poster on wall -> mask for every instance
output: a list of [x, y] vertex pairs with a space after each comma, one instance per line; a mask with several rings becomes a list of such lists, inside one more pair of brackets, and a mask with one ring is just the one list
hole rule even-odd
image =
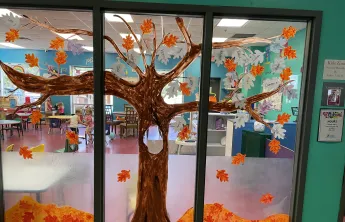
[[325, 60], [324, 65], [323, 79], [330, 80], [345, 80], [345, 60]]
[[[262, 92], [269, 92], [274, 90], [279, 87], [279, 86], [281, 82], [280, 78], [273, 78], [269, 79], [265, 79], [262, 84]], [[273, 109], [277, 111], [281, 111], [282, 107], [282, 93], [277, 93], [272, 96], [266, 99], [266, 100], [271, 102], [273, 106]]]
[[340, 107], [344, 106], [345, 94], [345, 83], [339, 83], [329, 82], [325, 82], [324, 84], [323, 82], [322, 100], [321, 105], [324, 106], [329, 106]]
[[319, 126], [318, 139], [319, 142], [341, 142], [342, 140], [343, 129], [344, 119], [344, 110], [336, 109], [321, 109], [320, 112]]

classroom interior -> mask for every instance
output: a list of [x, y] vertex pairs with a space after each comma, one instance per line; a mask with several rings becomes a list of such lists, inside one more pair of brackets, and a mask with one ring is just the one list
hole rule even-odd
[[[236, 103], [234, 111], [219, 111], [209, 110], [208, 117], [205, 204], [220, 204], [239, 218], [249, 220], [260, 220], [281, 217], [288, 221], [290, 206], [298, 110], [301, 94], [301, 86], [306, 37], [306, 22], [257, 20], [215, 17], [212, 43], [221, 43], [255, 37], [267, 40], [250, 42], [244, 46], [219, 48], [212, 49], [209, 96], [209, 102]], [[19, 89], [1, 66], [0, 72], [1, 120], [1, 148], [3, 152], [4, 192], [6, 216], [21, 208], [18, 201], [43, 204], [54, 204], [61, 207], [67, 205], [86, 214], [93, 214], [93, 153], [95, 149], [92, 133], [98, 129], [85, 122], [88, 115], [93, 119], [94, 97], [92, 93], [61, 95], [65, 90], [71, 92], [79, 87], [64, 81], [57, 88], [60, 94], [53, 92], [39, 104], [34, 103], [43, 97], [41, 93]], [[61, 29], [81, 29], [92, 32], [92, 12], [15, 9], [0, 9], [0, 61], [17, 72], [38, 76], [49, 85], [49, 81], [64, 75], [77, 77], [93, 70], [93, 46], [92, 35], [57, 33], [44, 27], [51, 26]], [[108, 11], [105, 15], [104, 34], [110, 36], [129, 60], [127, 65], [112, 44], [106, 41], [104, 51], [105, 71], [133, 85], [141, 80], [137, 70], [145, 70], [147, 64], [153, 62], [158, 75], [167, 75], [180, 66], [189, 46], [183, 41], [185, 37], [177, 24], [176, 15], [181, 17], [193, 43], [200, 45], [203, 41], [203, 18], [180, 15], [121, 14]], [[104, 95], [106, 171], [106, 221], [130, 221], [135, 210], [139, 146], [141, 137], [151, 154], [159, 154], [163, 148], [162, 130], [155, 124], [149, 126], [142, 138], [139, 134], [140, 113], [136, 112], [135, 106], [117, 95]], [[169, 121], [168, 141], [169, 169], [167, 208], [171, 221], [178, 221], [188, 217], [188, 211], [194, 204], [194, 185], [199, 117], [198, 108], [188, 112], [180, 112]], [[192, 103], [200, 100], [201, 54], [196, 58], [161, 90], [161, 95], [165, 103], [172, 106]], [[283, 78], [285, 85], [273, 95], [250, 105], [252, 111], [258, 113], [267, 126], [253, 118], [244, 110], [246, 98], [252, 98], [259, 94], [267, 93], [280, 87]], [[14, 43], [5, 40], [9, 28], [6, 17], [9, 13], [19, 21], [20, 36]], [[79, 143], [71, 145], [67, 135], [71, 130], [71, 117], [80, 114], [77, 133]], [[142, 26], [148, 19], [155, 24], [156, 38], [159, 48], [153, 58], [154, 33], [144, 33]], [[22, 169], [32, 164], [39, 168], [36, 174], [47, 174], [46, 183]], [[26, 190], [20, 186], [20, 179], [5, 179], [14, 169], [19, 171], [16, 176], [31, 182]], [[33, 150], [33, 160], [25, 161], [19, 154], [24, 146]], [[130, 170], [131, 178], [125, 183], [119, 183], [118, 174], [124, 170]], [[222, 169], [226, 170], [229, 180], [224, 181], [214, 174]], [[52, 41], [57, 38], [63, 40], [64, 46], [55, 50]], [[172, 47], [164, 40], [170, 36], [177, 37]], [[291, 59], [285, 53], [289, 47], [297, 53]], [[284, 38], [284, 30], [294, 29], [293, 36]], [[58, 52], [64, 52], [66, 62], [57, 60]], [[39, 121], [33, 124], [33, 113], [39, 113]], [[289, 66], [288, 80], [281, 77]], [[34, 104], [19, 110], [15, 108], [26, 104]], [[38, 60], [34, 66], [28, 55]], [[276, 127], [283, 120], [283, 129]], [[133, 46], [125, 41], [134, 39]], [[272, 142], [279, 141], [272, 149]]]

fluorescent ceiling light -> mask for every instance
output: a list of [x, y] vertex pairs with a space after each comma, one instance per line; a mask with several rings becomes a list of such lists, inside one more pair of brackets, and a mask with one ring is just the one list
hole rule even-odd
[[93, 51], [93, 47], [89, 46], [83, 46], [81, 47], [88, 51]]
[[[138, 53], [140, 53], [140, 49], [138, 48], [134, 48], [134, 51]], [[146, 52], [146, 50], [144, 50], [144, 55]]]
[[227, 40], [227, 38], [223, 38], [215, 37], [216, 38], [212, 38], [212, 42], [225, 42], [223, 41]]
[[0, 8], [0, 17], [1, 17], [5, 15], [9, 15], [11, 12], [14, 16], [15, 17], [19, 17], [19, 18], [23, 17], [19, 15], [10, 10], [2, 8]]
[[64, 38], [64, 39], [73, 40], [84, 40], [84, 39], [77, 35], [73, 34], [69, 34], [55, 33], [56, 34]]
[[[129, 34], [125, 33], [120, 33], [120, 36], [123, 38], [127, 38], [125, 37]], [[140, 41], [141, 37], [141, 35], [139, 34], [135, 34], [139, 41]], [[133, 35], [131, 33], [130, 36], [131, 36], [133, 40], [135, 40]]]
[[112, 22], [123, 22], [119, 17], [113, 16], [116, 15], [120, 16], [128, 23], [133, 23], [133, 20], [131, 15], [129, 14], [119, 14], [109, 13], [105, 13], [105, 19], [106, 17], [107, 21]]
[[217, 26], [224, 27], [242, 27], [246, 22], [247, 24], [248, 20], [242, 19], [221, 19], [221, 20], [218, 24]]
[[0, 45], [7, 46], [5, 47], [18, 48], [24, 48], [24, 47], [14, 44], [6, 42], [1, 42]]

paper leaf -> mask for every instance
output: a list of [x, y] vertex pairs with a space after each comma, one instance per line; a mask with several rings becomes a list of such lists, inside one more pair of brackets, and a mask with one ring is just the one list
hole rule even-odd
[[268, 91], [272, 91], [276, 89], [280, 86], [281, 82], [281, 79], [277, 77], [276, 77], [269, 79], [265, 79], [262, 84], [263, 89], [264, 88]]
[[228, 182], [228, 177], [229, 179], [228, 172], [227, 174], [226, 170], [215, 170], [217, 171], [216, 178], [220, 180], [220, 182]]
[[241, 100], [235, 102], [235, 107], [241, 109], [245, 109], [246, 101], [246, 99]]
[[19, 17], [15, 15], [11, 12], [9, 14], [3, 15], [0, 19], [4, 22], [7, 27], [17, 29], [20, 27], [20, 17]]
[[183, 116], [176, 116], [174, 119], [175, 123], [174, 121], [171, 125], [173, 128], [175, 132], [177, 132], [181, 131], [186, 123], [185, 118], [184, 120]]
[[143, 46], [143, 50], [147, 52], [147, 53], [152, 51], [153, 49], [153, 39], [150, 35], [144, 34], [140, 40], [140, 44]]
[[285, 38], [279, 37], [277, 38], [272, 42], [270, 46], [270, 50], [275, 53], [280, 53], [280, 50], [284, 48], [287, 42], [287, 40]]
[[230, 89], [228, 88], [232, 88], [235, 87], [237, 80], [238, 82], [238, 77], [236, 72], [228, 72], [227, 74], [226, 72], [226, 77], [227, 78], [223, 79], [224, 83], [224, 87]]
[[163, 40], [163, 44], [169, 48], [171, 48], [171, 47], [176, 45], [176, 41], [178, 40], [178, 37], [172, 34], [168, 34], [170, 35], [165, 36]]
[[250, 58], [243, 49], [239, 48], [238, 48], [233, 52], [232, 57], [235, 58], [235, 64], [236, 62], [239, 66], [243, 66], [250, 63]]
[[240, 165], [242, 162], [242, 166], [244, 164], [245, 160], [246, 154], [237, 153], [235, 157], [234, 155], [232, 158], [232, 164], [235, 165]]
[[134, 48], [134, 41], [131, 36], [131, 35], [128, 34], [124, 39], [123, 37], [123, 42], [122, 46], [128, 51]]
[[284, 114], [279, 114], [276, 121], [282, 125], [283, 125], [288, 122], [291, 116], [292, 115], [290, 115], [286, 113], [282, 113]]
[[287, 46], [289, 47], [285, 47], [283, 51], [284, 58], [285, 57], [289, 58], [287, 59], [292, 59], [297, 58], [296, 54], [296, 50], [293, 49], [292, 46]]
[[128, 178], [129, 179], [131, 178], [130, 174], [130, 170], [121, 170], [121, 172], [117, 174], [118, 178], [118, 182], [126, 182]]
[[240, 101], [244, 99], [244, 97], [243, 93], [235, 93], [231, 99], [233, 103], [234, 102]]
[[258, 50], [255, 50], [253, 54], [250, 55], [250, 64], [255, 65], [257, 66], [259, 63], [263, 63], [264, 59], [264, 56], [265, 52], [262, 52]]
[[282, 81], [286, 81], [290, 80], [290, 76], [292, 75], [292, 72], [290, 67], [288, 67], [284, 69], [283, 70], [280, 75], [280, 76], [282, 80]]
[[285, 63], [285, 59], [283, 58], [276, 58], [272, 64], [271, 62], [270, 69], [271, 67], [271, 72], [274, 73], [281, 73], [286, 66]]
[[65, 41], [65, 39], [59, 37], [55, 37], [57, 38], [51, 40], [50, 42], [50, 46], [49, 48], [57, 50], [59, 50], [59, 48], [64, 49]]
[[245, 126], [245, 124], [249, 119], [249, 115], [245, 113], [237, 113], [237, 115], [235, 119], [234, 118], [235, 125], [235, 129], [240, 128]]
[[282, 32], [282, 35], [285, 39], [289, 39], [294, 37], [297, 31], [296, 28], [295, 28], [291, 26], [290, 26], [287, 28], [285, 27]]
[[174, 59], [183, 58], [186, 53], [186, 48], [184, 47], [174, 47], [173, 52]]
[[119, 77], [121, 77], [125, 75], [125, 68], [126, 68], [125, 64], [121, 63], [118, 59], [118, 61], [112, 65], [112, 73]]
[[198, 85], [198, 78], [196, 77], [188, 77], [186, 80], [187, 83], [188, 81], [188, 85], [189, 87], [191, 92], [193, 93], [196, 89]]
[[217, 65], [218, 67], [222, 64], [223, 64], [225, 60], [228, 55], [228, 54], [227, 50], [223, 49], [214, 49], [213, 51], [214, 61]]
[[145, 19], [141, 25], [140, 27], [142, 31], [143, 34], [150, 33], [151, 33], [153, 26], [152, 19]]
[[269, 149], [272, 153], [277, 154], [281, 148], [280, 147], [280, 141], [275, 139], [274, 139], [270, 141], [268, 145], [269, 145]]
[[273, 133], [274, 138], [283, 139], [285, 138], [285, 134], [286, 130], [284, 128], [283, 130], [283, 125], [279, 124], [274, 124], [271, 130], [272, 135]]
[[84, 45], [80, 44], [79, 44], [77, 40], [67, 40], [67, 50], [72, 52], [73, 55], [79, 55], [83, 53], [84, 51], [85, 50], [81, 47]]
[[18, 38], [19, 40], [19, 30], [14, 29], [10, 29], [9, 31], [4, 34], [6, 34], [5, 41], [8, 42], [15, 42]]
[[274, 108], [272, 102], [268, 100], [265, 100], [261, 103], [259, 103], [258, 108], [258, 112], [263, 115], [265, 115], [271, 110]]
[[262, 195], [261, 200], [260, 198], [260, 202], [264, 204], [268, 204], [272, 203], [272, 202], [274, 198], [274, 196], [273, 196], [269, 193]]
[[173, 98], [177, 96], [179, 91], [180, 91], [180, 86], [178, 81], [177, 80], [173, 80], [175, 81], [170, 82], [167, 87], [166, 92], [167, 92], [165, 96], [168, 96], [168, 98]]
[[188, 126], [189, 125], [185, 125], [181, 131], [179, 132], [177, 136], [179, 140], [183, 141], [189, 139], [190, 137], [191, 132]]
[[169, 53], [169, 48], [163, 45], [164, 46], [162, 46], [157, 50], [158, 60], [164, 64], [167, 65], [167, 63], [168, 63], [171, 56]]
[[127, 63], [133, 68], [135, 68], [137, 66], [140, 54], [133, 50], [129, 50], [127, 54], [128, 59]]
[[38, 68], [39, 64], [39, 60], [33, 53], [31, 54], [25, 54], [25, 61], [28, 65], [29, 64], [30, 67], [35, 67], [37, 66]]
[[33, 159], [32, 156], [32, 151], [28, 149], [28, 147], [26, 146], [22, 146], [24, 147], [20, 147], [19, 154], [21, 157], [22, 155], [24, 159]]
[[248, 73], [249, 74], [244, 74], [244, 75], [241, 81], [242, 81], [243, 88], [246, 90], [248, 90], [252, 87], [254, 86], [255, 77], [252, 74]]
[[263, 74], [265, 68], [259, 64], [256, 66], [257, 65], [252, 65], [250, 73], [254, 76], [262, 75], [262, 72]]
[[187, 82], [182, 82], [184, 83], [178, 83], [180, 84], [180, 88], [183, 95], [190, 96], [191, 92], [191, 91], [189, 87]]
[[290, 84], [282, 88], [282, 91], [283, 95], [287, 97], [289, 99], [287, 100], [297, 99], [298, 97], [297, 93], [297, 89], [294, 89], [294, 85]]

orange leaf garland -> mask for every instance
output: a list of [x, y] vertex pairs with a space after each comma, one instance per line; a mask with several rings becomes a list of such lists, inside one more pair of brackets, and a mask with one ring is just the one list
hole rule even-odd
[[228, 172], [227, 174], [225, 170], [217, 170], [216, 178], [220, 180], [220, 182], [228, 182], [228, 177], [229, 179]]
[[182, 130], [178, 133], [177, 137], [181, 140], [185, 140], [189, 138], [191, 133], [189, 128], [188, 125], [185, 125]]
[[254, 64], [251, 68], [251, 69], [250, 73], [254, 76], [257, 76], [262, 74], [264, 70], [264, 67], [259, 64], [256, 66]]
[[280, 76], [283, 81], [286, 81], [290, 80], [290, 76], [292, 75], [292, 72], [290, 67], [286, 67], [288, 68], [283, 69], [282, 74], [281, 72]]
[[19, 30], [14, 29], [10, 29], [10, 31], [6, 32], [6, 40], [4, 41], [9, 42], [13, 42], [18, 39], [19, 39]]
[[287, 28], [285, 27], [282, 32], [282, 36], [286, 39], [289, 39], [295, 36], [297, 30], [295, 30], [297, 29], [291, 26], [290, 26]]
[[21, 157], [22, 155], [24, 159], [33, 159], [32, 156], [32, 151], [28, 149], [28, 147], [26, 146], [22, 146], [24, 147], [20, 147], [19, 153]]
[[140, 27], [142, 31], [143, 34], [150, 33], [151, 33], [153, 26], [152, 19], [145, 19], [143, 22], [143, 23]]
[[287, 122], [288, 122], [291, 116], [292, 115], [286, 114], [288, 113], [284, 113], [280, 115], [281, 114], [279, 114], [276, 121], [282, 125], [283, 125]]
[[272, 202], [274, 198], [274, 196], [273, 196], [269, 193], [262, 195], [261, 199], [260, 200], [261, 203], [266, 204], [272, 203]]
[[134, 48], [134, 41], [131, 36], [132, 35], [127, 35], [124, 39], [123, 37], [123, 43], [122, 45], [128, 52], [129, 50]]
[[170, 34], [170, 35], [165, 36], [163, 42], [163, 44], [167, 46], [169, 48], [176, 45], [176, 40], [177, 42], [178, 37], [173, 35], [174, 34]]
[[40, 110], [34, 110], [33, 112], [32, 110], [31, 120], [32, 124], [36, 124], [39, 123], [41, 118], [42, 118], [42, 114], [41, 114]]
[[117, 174], [118, 176], [118, 182], [126, 182], [127, 179], [130, 179], [130, 170], [121, 170], [121, 172]]
[[190, 88], [188, 87], [188, 83], [180, 83], [180, 88], [182, 92], [183, 95], [190, 96], [191, 94]]
[[232, 59], [227, 58], [224, 63], [225, 69], [226, 67], [228, 72], [232, 72], [236, 70], [236, 68], [237, 64], [233, 62], [235, 61]]
[[280, 141], [275, 139], [271, 140], [269, 144], [268, 143], [270, 151], [275, 154], [277, 154], [280, 150], [281, 149], [280, 146]]
[[65, 40], [59, 37], [56, 37], [56, 38], [50, 41], [50, 48], [57, 50], [60, 48], [62, 49], [64, 48], [64, 44]]
[[289, 46], [285, 48], [284, 47], [283, 53], [284, 57], [288, 57], [286, 58], [291, 59], [297, 58], [296, 55], [296, 50], [295, 50], [291, 48], [293, 47]]
[[234, 155], [232, 158], [232, 164], [235, 165], [240, 165], [241, 163], [244, 164], [245, 160], [246, 154], [237, 153], [235, 157]]
[[34, 221], [35, 217], [34, 218], [33, 212], [25, 212], [23, 216], [22, 217], [23, 220], [21, 221], [25, 222], [29, 222]]
[[67, 131], [66, 133], [66, 137], [68, 140], [70, 144], [78, 144], [79, 142], [79, 138], [77, 134], [75, 132], [71, 131]]
[[30, 67], [33, 67], [38, 66], [36, 67], [40, 66], [38, 64], [39, 61], [37, 57], [34, 57], [36, 56], [32, 53], [33, 54], [25, 54], [25, 62], [29, 64]]
[[66, 63], [68, 61], [66, 60], [67, 58], [68, 57], [66, 52], [64, 51], [57, 51], [56, 54], [56, 58], [55, 56], [54, 60], [58, 65], [62, 65]]

